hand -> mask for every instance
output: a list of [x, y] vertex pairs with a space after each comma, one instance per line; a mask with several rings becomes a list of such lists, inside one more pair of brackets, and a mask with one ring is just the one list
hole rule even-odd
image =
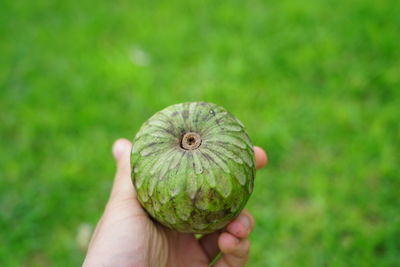
[[[250, 244], [247, 238], [254, 225], [253, 217], [246, 211], [242, 211], [239, 216], [226, 227], [220, 231], [205, 235], [198, 239], [192, 234], [179, 233], [166, 228], [150, 219], [137, 199], [135, 190], [131, 180], [130, 154], [131, 150], [131, 143], [125, 139], [118, 139], [113, 146], [113, 154], [117, 165], [117, 169], [111, 194], [103, 215], [98, 223], [91, 240], [83, 266], [173, 266], [207, 266], [218, 254], [220, 250], [224, 254], [214, 265], [218, 267], [231, 266], [244, 266], [247, 259]], [[267, 162], [266, 153], [260, 148], [254, 146], [256, 169], [262, 168]]]

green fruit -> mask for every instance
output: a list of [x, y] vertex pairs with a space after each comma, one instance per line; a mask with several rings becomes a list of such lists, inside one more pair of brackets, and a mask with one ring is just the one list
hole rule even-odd
[[252, 145], [242, 123], [223, 108], [214, 104], [202, 102], [193, 102], [173, 105], [161, 110], [144, 123], [134, 139], [131, 158], [133, 182], [136, 188], [139, 201], [148, 213], [156, 220], [167, 227], [181, 232], [200, 233], [208, 233], [222, 228], [232, 220], [243, 208], [252, 192], [255, 173]]

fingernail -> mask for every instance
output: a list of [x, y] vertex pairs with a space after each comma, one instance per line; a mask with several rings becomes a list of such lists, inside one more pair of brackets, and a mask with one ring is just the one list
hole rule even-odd
[[249, 220], [248, 216], [242, 215], [238, 217], [239, 222], [247, 229], [250, 230], [251, 225], [250, 218]]
[[233, 238], [235, 245], [235, 246], [239, 244], [240, 242], [240, 240], [238, 238], [234, 237]]
[[124, 141], [120, 140], [119, 140], [114, 143], [112, 150], [114, 157], [114, 158], [118, 160], [124, 152], [126, 147]]

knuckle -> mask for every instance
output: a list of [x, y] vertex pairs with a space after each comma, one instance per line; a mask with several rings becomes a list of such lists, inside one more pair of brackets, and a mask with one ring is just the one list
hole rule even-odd
[[240, 245], [236, 250], [236, 256], [244, 259], [248, 257], [250, 248], [250, 244], [249, 240], [245, 239], [247, 240], [242, 240]]
[[244, 249], [248, 252], [250, 250], [251, 244], [249, 240], [247, 239], [245, 240], [244, 241]]

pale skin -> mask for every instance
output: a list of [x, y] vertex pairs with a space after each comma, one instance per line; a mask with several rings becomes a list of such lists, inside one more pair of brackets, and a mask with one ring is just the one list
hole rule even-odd
[[[166, 228], [150, 219], [137, 200], [136, 192], [131, 180], [130, 154], [131, 144], [127, 139], [118, 139], [114, 144], [112, 149], [117, 167], [111, 194], [103, 214], [97, 225], [90, 242], [86, 257], [83, 266], [118, 266], [151, 267], [156, 266], [191, 267], [206, 267], [222, 251], [222, 255], [213, 266], [220, 267], [238, 267], [245, 266], [248, 257], [250, 245], [248, 237], [254, 226], [254, 219], [248, 211], [243, 210], [237, 218], [220, 231], [205, 235], [198, 240], [193, 234], [179, 233]], [[255, 164], [257, 169], [262, 168], [267, 162], [267, 156], [263, 149], [254, 146]]]

